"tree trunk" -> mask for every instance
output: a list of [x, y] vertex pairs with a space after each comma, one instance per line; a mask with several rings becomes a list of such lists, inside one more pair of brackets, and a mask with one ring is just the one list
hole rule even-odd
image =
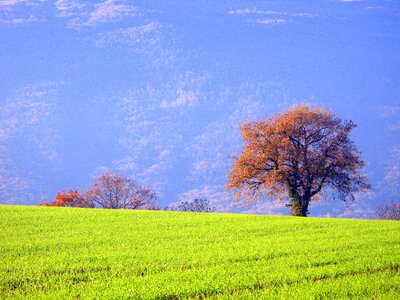
[[308, 213], [308, 211], [309, 199], [302, 199], [298, 197], [290, 197], [290, 204], [288, 205], [290, 208], [290, 215], [293, 216], [297, 216], [306, 217]]

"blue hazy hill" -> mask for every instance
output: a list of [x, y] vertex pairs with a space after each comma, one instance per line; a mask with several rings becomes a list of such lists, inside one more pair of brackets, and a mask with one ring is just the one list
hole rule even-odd
[[[36, 204], [40, 198], [50, 201], [61, 188], [86, 188], [94, 176], [105, 170], [124, 173], [157, 190], [161, 207], [182, 199], [205, 197], [213, 201], [219, 210], [243, 210], [232, 205], [231, 196], [224, 191], [226, 173], [232, 162], [228, 155], [240, 152], [241, 144], [238, 127], [245, 120], [263, 119], [294, 104], [305, 103], [332, 108], [340, 118], [353, 120], [358, 126], [353, 133], [353, 138], [367, 164], [365, 171], [373, 187], [368, 195], [361, 195], [351, 210], [333, 202], [321, 202], [311, 207], [311, 215], [374, 217], [377, 205], [400, 197], [400, 42], [400, 4], [396, 1], [218, 1], [84, 1], [78, 0], [28, 1], [2, 1], [0, 9], [0, 203]], [[244, 210], [257, 213], [287, 213], [286, 207], [263, 203]]]

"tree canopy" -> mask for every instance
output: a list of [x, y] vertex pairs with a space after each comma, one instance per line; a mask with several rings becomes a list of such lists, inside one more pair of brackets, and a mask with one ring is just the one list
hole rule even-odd
[[358, 171], [365, 165], [354, 143], [350, 139], [349, 134], [356, 125], [351, 121], [344, 121], [338, 118], [332, 111], [318, 107], [314, 108], [308, 105], [298, 105], [262, 121], [244, 122], [241, 126], [241, 133], [244, 144], [243, 150], [233, 163], [232, 168], [228, 173], [228, 182], [226, 186], [228, 190], [234, 189], [235, 201], [246, 203], [251, 203], [255, 198], [268, 197], [282, 201], [288, 201], [292, 216], [307, 216], [309, 202], [317, 199], [318, 194], [322, 191], [326, 191], [325, 196], [336, 196], [342, 201], [354, 200], [354, 193], [366, 190], [370, 188], [365, 176]]

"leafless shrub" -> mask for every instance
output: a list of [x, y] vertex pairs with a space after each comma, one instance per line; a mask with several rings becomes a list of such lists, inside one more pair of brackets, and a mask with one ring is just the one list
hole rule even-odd
[[400, 202], [396, 202], [392, 201], [383, 205], [378, 208], [378, 216], [380, 219], [391, 220], [400, 220]]
[[177, 209], [178, 211], [197, 212], [214, 212], [216, 207], [212, 207], [210, 201], [206, 199], [193, 199], [195, 200], [187, 201], [183, 201], [178, 205]]

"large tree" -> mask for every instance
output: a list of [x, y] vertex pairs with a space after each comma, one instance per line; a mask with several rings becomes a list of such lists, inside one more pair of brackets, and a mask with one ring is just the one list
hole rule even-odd
[[231, 170], [228, 173], [228, 182], [226, 186], [228, 190], [234, 189], [235, 200], [250, 203], [257, 197], [267, 197], [287, 201], [293, 216], [307, 216], [310, 201], [316, 200], [321, 191], [325, 191], [325, 196], [336, 196], [342, 201], [354, 200], [354, 193], [366, 190], [370, 188], [365, 176], [358, 171], [365, 166], [359, 152], [349, 137], [350, 132], [356, 125], [351, 121], [344, 121], [335, 116], [334, 112], [321, 108], [315, 108], [308, 105], [299, 105], [261, 121], [245, 122], [241, 125], [241, 131], [244, 147], [240, 155], [236, 157]]

